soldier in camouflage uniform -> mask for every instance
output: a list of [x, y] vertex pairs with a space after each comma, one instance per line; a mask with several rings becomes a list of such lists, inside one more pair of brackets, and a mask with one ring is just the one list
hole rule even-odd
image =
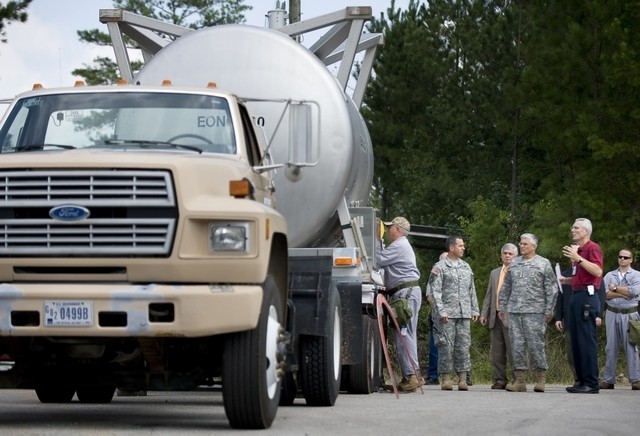
[[534, 392], [544, 392], [547, 363], [545, 349], [546, 324], [551, 320], [558, 290], [558, 282], [549, 260], [536, 254], [538, 240], [536, 236], [530, 233], [524, 233], [520, 239], [520, 249], [521, 255], [512, 262], [501, 289], [499, 299], [499, 316], [504, 321], [508, 320], [515, 373], [515, 381], [509, 384], [505, 390], [513, 392], [525, 392], [527, 388], [523, 378], [528, 368], [527, 357], [527, 349], [536, 378]]
[[465, 248], [463, 239], [458, 236], [452, 236], [447, 239], [446, 245], [448, 252], [447, 257], [435, 264], [430, 275], [429, 284], [434, 302], [433, 312], [434, 330], [439, 359], [439, 372], [442, 377], [441, 384], [441, 390], [452, 390], [451, 372], [455, 369], [459, 377], [458, 390], [464, 391], [468, 390], [466, 376], [471, 367], [469, 350], [471, 341], [470, 330], [471, 320], [476, 321], [479, 316], [479, 310], [474, 281], [474, 275], [470, 266], [463, 259]]

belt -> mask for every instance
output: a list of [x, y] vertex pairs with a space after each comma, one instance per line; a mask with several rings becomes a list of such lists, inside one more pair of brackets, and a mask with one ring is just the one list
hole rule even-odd
[[388, 290], [389, 293], [392, 294], [399, 291], [404, 289], [409, 288], [416, 286], [420, 286], [418, 281], [410, 281], [408, 282], [400, 283], [395, 287]]
[[572, 292], [588, 292], [588, 291], [587, 287], [580, 287], [572, 289]]
[[613, 312], [613, 313], [624, 314], [629, 314], [633, 313], [638, 312], [638, 308], [637, 306], [626, 308], [618, 308], [612, 307], [607, 305], [607, 310]]

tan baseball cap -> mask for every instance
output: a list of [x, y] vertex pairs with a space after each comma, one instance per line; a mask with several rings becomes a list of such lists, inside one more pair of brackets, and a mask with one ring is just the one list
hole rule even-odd
[[408, 220], [406, 218], [402, 217], [395, 217], [392, 221], [388, 222], [384, 222], [385, 227], [386, 226], [390, 226], [395, 225], [399, 227], [408, 232], [410, 231], [410, 224]]

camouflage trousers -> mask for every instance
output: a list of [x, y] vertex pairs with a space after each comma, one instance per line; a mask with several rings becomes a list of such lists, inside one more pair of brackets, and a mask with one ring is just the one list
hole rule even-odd
[[439, 320], [434, 319], [434, 335], [438, 352], [438, 369], [440, 374], [455, 372], [456, 373], [469, 371], [471, 366], [469, 349], [471, 344], [470, 325], [470, 318], [449, 318], [448, 323], [444, 324]]
[[528, 370], [527, 352], [528, 352], [532, 369], [542, 369], [546, 370], [548, 367], [545, 350], [545, 344], [546, 324], [544, 321], [544, 314], [536, 313], [508, 313], [509, 332], [513, 357], [514, 370]]

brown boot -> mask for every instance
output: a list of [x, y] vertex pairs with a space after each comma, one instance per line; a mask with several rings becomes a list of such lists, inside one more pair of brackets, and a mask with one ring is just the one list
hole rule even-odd
[[524, 379], [524, 372], [526, 371], [520, 370], [515, 370], [515, 382], [507, 384], [506, 390], [510, 392], [526, 392], [527, 388]]
[[535, 373], [536, 385], [535, 383], [534, 390], [536, 392], [544, 392], [545, 390], [545, 377], [546, 371], [543, 369], [538, 369], [533, 373]]
[[409, 377], [405, 378], [403, 376], [403, 378], [398, 384], [398, 390], [402, 392], [415, 392], [419, 384], [417, 377], [413, 374], [412, 373]]
[[458, 374], [459, 378], [458, 389], [460, 391], [468, 391], [468, 385], [466, 381], [467, 372], [459, 372]]
[[446, 373], [442, 375], [441, 391], [442, 390], [447, 390], [449, 391], [453, 389], [452, 384], [451, 378], [450, 374]]

